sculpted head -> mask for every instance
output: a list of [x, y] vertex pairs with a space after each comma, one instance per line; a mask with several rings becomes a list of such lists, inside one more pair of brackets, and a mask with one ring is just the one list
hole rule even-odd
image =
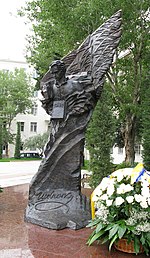
[[66, 72], [66, 68], [64, 62], [60, 60], [56, 60], [55, 62], [54, 60], [50, 66], [51, 73], [54, 74], [54, 75], [57, 81], [58, 80], [59, 80], [64, 77]]

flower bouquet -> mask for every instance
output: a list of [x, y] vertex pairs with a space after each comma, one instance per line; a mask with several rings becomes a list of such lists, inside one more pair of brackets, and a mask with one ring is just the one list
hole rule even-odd
[[121, 240], [125, 242], [126, 240], [126, 247], [133, 245], [133, 250], [128, 250], [126, 249], [122, 251], [129, 252], [133, 252], [137, 254], [143, 251], [149, 256], [150, 244], [150, 180], [150, 176], [149, 172], [145, 170], [142, 164], [138, 164], [134, 169], [128, 168], [120, 169], [114, 172], [109, 176], [104, 178], [98, 186], [94, 191], [92, 195], [92, 201], [95, 207], [95, 216], [90, 222], [87, 227], [90, 227], [94, 229], [87, 242], [90, 246], [96, 240], [102, 244], [108, 242], [109, 242], [109, 250], [111, 250], [113, 243], [117, 249], [121, 250], [119, 242]]

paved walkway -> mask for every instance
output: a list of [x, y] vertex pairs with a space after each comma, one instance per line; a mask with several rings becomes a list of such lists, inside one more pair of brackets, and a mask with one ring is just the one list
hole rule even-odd
[[40, 164], [41, 160], [36, 160], [38, 161], [25, 161], [19, 162], [21, 161], [15, 162], [0, 162], [0, 186], [2, 187], [6, 187], [10, 186], [23, 184], [28, 183], [30, 182], [33, 176], [37, 171]]
[[[32, 178], [36, 173], [41, 162], [41, 160], [37, 160], [35, 161], [27, 161], [9, 162], [0, 162], [0, 185], [1, 187], [5, 187], [30, 183], [30, 182]], [[91, 173], [85, 170], [82, 170], [81, 173], [81, 178], [83, 178], [83, 173], [84, 175], [89, 173], [89, 174]], [[84, 187], [88, 187], [88, 183], [84, 183]]]

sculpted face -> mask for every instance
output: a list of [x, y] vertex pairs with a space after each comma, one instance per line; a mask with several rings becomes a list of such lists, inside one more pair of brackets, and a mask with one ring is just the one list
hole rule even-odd
[[63, 76], [64, 78], [65, 74], [65, 66], [58, 62], [59, 63], [56, 62], [52, 64], [50, 68], [52, 73], [53, 74], [54, 74], [56, 80], [58, 81], [62, 79]]

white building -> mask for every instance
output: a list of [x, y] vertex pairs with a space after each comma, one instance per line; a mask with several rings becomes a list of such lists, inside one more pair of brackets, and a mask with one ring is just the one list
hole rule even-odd
[[[122, 163], [125, 159], [125, 148], [113, 147], [111, 157], [112, 155], [112, 159], [114, 164], [118, 164]], [[142, 156], [142, 146], [140, 144], [136, 144], [134, 150], [135, 148], [135, 162], [141, 162], [143, 161]]]
[[[17, 130], [17, 122], [21, 122], [21, 137], [23, 143], [25, 139], [26, 139], [37, 134], [42, 134], [48, 130], [50, 117], [46, 114], [45, 110], [41, 107], [41, 102], [40, 100], [41, 96], [40, 91], [35, 91], [33, 96], [34, 102], [33, 106], [31, 110], [31, 114], [19, 114], [13, 119], [10, 130], [12, 134], [16, 134]], [[35, 79], [35, 70], [26, 63], [26, 62], [22, 61], [18, 61], [7, 59], [1, 59], [0, 62], [0, 70], [8, 71], [12, 71], [16, 68], [21, 69], [19, 68], [23, 68], [26, 72], [26, 73], [31, 75], [33, 79], [34, 77]], [[9, 144], [8, 149], [8, 156], [13, 158], [14, 154], [15, 145], [11, 144]], [[6, 153], [6, 149], [4, 145], [3, 153], [4, 157]]]

